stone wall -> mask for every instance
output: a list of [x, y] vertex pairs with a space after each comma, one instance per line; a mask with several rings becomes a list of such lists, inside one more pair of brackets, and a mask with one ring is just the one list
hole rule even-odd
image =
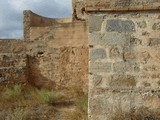
[[73, 22], [71, 18], [55, 19], [45, 18], [41, 16], [35, 14], [30, 11], [24, 11], [24, 26], [27, 26], [24, 31], [25, 31], [27, 47], [26, 54], [27, 52], [28, 60], [29, 82], [33, 84], [38, 87], [44, 87], [58, 89], [82, 89], [87, 94], [87, 89], [88, 83], [87, 79], [88, 71], [88, 50], [87, 41], [88, 43], [87, 27], [86, 22], [77, 21]]
[[129, 11], [133, 10], [137, 11], [148, 10], [160, 10], [160, 4], [159, 0], [84, 0], [85, 2], [85, 10], [88, 12], [94, 11], [98, 12], [103, 11]]
[[40, 16], [29, 11], [24, 11], [24, 41], [12, 40], [0, 40], [0, 83], [11, 83], [28, 82], [39, 88], [44, 87], [55, 89], [64, 89], [76, 91], [82, 91], [86, 93], [88, 84], [87, 77], [89, 78], [89, 120], [126, 120], [130, 119], [143, 120], [141, 119], [153, 120], [160, 119], [160, 62], [159, 64], [160, 56], [160, 14], [159, 12], [160, 4], [158, 0], [143, 0], [139, 1], [135, 0], [73, 0], [73, 14], [72, 18], [57, 19], [53, 19]]
[[24, 41], [20, 40], [10, 40], [2, 39], [4, 40], [0, 40], [0, 84], [4, 84], [9, 83], [9, 84], [16, 83], [22, 83], [26, 82], [27, 78], [27, 58], [25, 52], [25, 45]]
[[94, 13], [90, 13], [88, 22], [89, 24], [89, 47], [90, 45], [89, 59], [89, 120], [125, 120], [132, 119], [136, 120], [149, 119], [157, 120], [160, 119], [160, 62], [159, 64], [160, 56], [160, 15], [159, 11], [141, 11], [137, 12], [102, 12], [98, 14]]
[[63, 89], [72, 90], [72, 92], [82, 92], [87, 93], [88, 89], [88, 80], [87, 82], [88, 76], [88, 43], [87, 26], [85, 21], [76, 21], [72, 22], [72, 18], [53, 19], [40, 16], [30, 11], [24, 11], [24, 40], [0, 40], [0, 82], [7, 83], [13, 83], [28, 82], [33, 85], [39, 88], [45, 87], [48, 88], [61, 90]]
[[85, 9], [87, 8], [85, 8], [86, 2], [83, 0], [72, 0], [72, 14], [73, 12], [72, 17], [74, 21], [85, 21], [87, 18], [87, 14]]

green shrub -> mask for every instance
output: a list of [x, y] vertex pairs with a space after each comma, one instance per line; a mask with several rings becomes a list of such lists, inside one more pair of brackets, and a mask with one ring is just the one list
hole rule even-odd
[[9, 89], [7, 89], [3, 94], [4, 98], [8, 100], [11, 100], [13, 98], [14, 94], [13, 90]]
[[16, 98], [21, 95], [21, 93], [22, 89], [20, 85], [16, 85], [12, 88], [7, 88], [5, 92], [4, 91], [3, 96], [6, 100], [10, 101]]
[[15, 85], [13, 88], [14, 94], [15, 96], [19, 96], [21, 94], [22, 90], [22, 89], [21, 85]]
[[50, 104], [48, 105], [53, 104], [60, 98], [61, 95], [60, 94], [53, 91], [45, 90], [47, 89], [43, 89], [38, 92], [39, 96], [38, 97], [39, 101], [43, 104]]

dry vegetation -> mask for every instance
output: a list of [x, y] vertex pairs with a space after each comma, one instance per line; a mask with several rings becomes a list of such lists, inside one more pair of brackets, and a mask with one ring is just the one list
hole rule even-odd
[[[87, 96], [83, 94], [84, 93], [79, 91], [81, 90], [76, 90], [74, 94], [72, 94], [69, 91], [67, 94], [66, 90], [62, 91], [58, 91], [43, 89], [37, 89], [29, 85], [14, 85], [12, 86], [1, 86], [0, 91], [0, 120], [87, 120], [87, 109], [88, 101]], [[73, 93], [73, 89], [72, 92]]]

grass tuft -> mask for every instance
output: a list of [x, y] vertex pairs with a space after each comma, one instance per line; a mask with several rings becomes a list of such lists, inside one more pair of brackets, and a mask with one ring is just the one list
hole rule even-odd
[[21, 85], [14, 85], [13, 88], [8, 88], [4, 91], [3, 96], [6, 100], [11, 101], [15, 99], [17, 97], [21, 95], [21, 91], [22, 91]]
[[50, 91], [45, 89], [41, 89], [43, 90], [38, 91], [38, 96], [37, 96], [40, 103], [45, 104], [52, 105], [53, 104], [60, 99], [61, 95], [61, 94], [56, 92], [52, 90]]

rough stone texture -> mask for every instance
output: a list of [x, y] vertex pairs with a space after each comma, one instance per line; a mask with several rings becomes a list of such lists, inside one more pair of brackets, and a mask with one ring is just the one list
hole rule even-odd
[[30, 11], [24, 11], [24, 40], [0, 40], [0, 82], [12, 82], [16, 83], [23, 82], [28, 82], [39, 88], [44, 87], [54, 89], [64, 89], [71, 90], [74, 92], [83, 92], [87, 93], [88, 87], [87, 75], [88, 73], [88, 51], [89, 53], [87, 42], [88, 37], [87, 34], [87, 27], [86, 22], [80, 21], [76, 21], [72, 22], [72, 18], [53, 19], [40, 16]]
[[152, 28], [154, 29], [152, 30], [160, 30], [160, 22], [158, 22], [154, 24]]
[[104, 33], [100, 33], [96, 32], [98, 33], [90, 33], [89, 35], [89, 39], [90, 45], [99, 45], [112, 46], [117, 45], [124, 46], [128, 46], [130, 43], [131, 42], [127, 40], [130, 38], [130, 34], [124, 33], [121, 34], [113, 32], [111, 33], [106, 32]]
[[106, 52], [105, 49], [99, 48], [95, 49], [91, 49], [90, 52], [90, 60], [94, 61], [98, 59], [105, 59], [107, 55], [106, 56]]
[[87, 16], [87, 14], [85, 10], [85, 1], [83, 0], [72, 0], [72, 17], [74, 21], [79, 20], [83, 20], [81, 21], [86, 20]]
[[113, 1], [109, 0], [86, 0], [86, 11], [115, 11], [119, 10], [123, 11], [134, 10], [151, 10], [160, 9], [160, 2], [157, 0], [139, 0], [141, 1], [133, 0], [111, 0]]
[[[159, 82], [160, 68], [159, 62], [160, 58], [159, 56], [160, 44], [160, 35], [158, 30], [160, 19], [158, 18], [160, 14], [157, 12], [135, 12], [137, 13], [129, 12], [125, 12], [120, 14], [115, 12], [109, 12], [102, 14], [94, 13], [96, 14], [90, 13], [89, 20], [90, 21], [95, 18], [95, 20], [101, 16], [103, 17], [101, 24], [97, 19], [97, 24], [99, 24], [99, 27], [95, 27], [96, 23], [89, 22], [89, 33], [90, 57], [94, 58], [89, 61], [89, 102], [89, 120], [122, 120], [135, 119], [139, 120], [144, 119], [160, 119], [160, 103], [159, 105], [160, 99], [159, 97], [160, 93], [160, 80]], [[94, 54], [94, 50], [98, 49], [104, 49], [107, 56], [103, 59], [102, 51], [98, 54]], [[100, 4], [103, 1], [99, 1]]]
[[[80, 21], [76, 22], [72, 22], [72, 19], [68, 18], [60, 19], [50, 19], [44, 18], [35, 14], [30, 11], [26, 11], [30, 14], [30, 22], [29, 31], [25, 31], [27, 35], [29, 33], [28, 37], [30, 38], [26, 39], [27, 47], [26, 52], [28, 56], [28, 64], [29, 77], [28, 81], [34, 85], [38, 87], [44, 87], [56, 89], [82, 89], [87, 94], [87, 87], [88, 83], [87, 79], [88, 69], [88, 53], [87, 38], [88, 40], [86, 22], [82, 22]], [[24, 18], [27, 19], [29, 18]]]
[[112, 64], [111, 63], [107, 63], [95, 62], [96, 63], [91, 62], [90, 65], [90, 73], [94, 73], [92, 74], [96, 73], [100, 73], [104, 72], [102, 73], [111, 72], [112, 68], [111, 70]]
[[21, 83], [25, 83], [27, 80], [28, 75], [27, 66], [27, 57], [25, 53], [25, 45], [24, 41], [20, 40], [0, 40], [0, 84], [4, 84]]
[[90, 34], [92, 32], [100, 31], [101, 29], [101, 27], [103, 19], [104, 16], [90, 16], [90, 18], [88, 22], [89, 22], [89, 30]]
[[88, 0], [73, 0], [73, 18], [54, 19], [43, 17], [35, 14], [30, 11], [24, 11], [24, 41], [12, 40], [0, 40], [0, 83], [15, 83], [28, 82], [40, 88], [45, 87], [55, 89], [63, 89], [77, 91], [83, 91], [87, 94], [87, 87], [88, 83], [87, 78], [89, 78], [89, 92], [88, 96], [89, 100], [89, 120], [128, 120], [132, 119], [143, 120], [160, 120], [160, 54], [160, 36], [159, 32], [160, 28], [160, 4], [159, 0]]
[[134, 23], [130, 20], [108, 20], [107, 23], [107, 28], [106, 28], [108, 32], [121, 32], [119, 33], [124, 32], [134, 32], [135, 31], [135, 27]]

